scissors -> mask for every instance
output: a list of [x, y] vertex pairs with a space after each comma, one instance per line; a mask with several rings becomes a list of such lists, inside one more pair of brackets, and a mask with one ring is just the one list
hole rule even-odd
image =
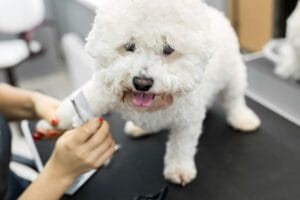
[[137, 196], [133, 199], [136, 200], [166, 200], [166, 199], [168, 192], [168, 185], [165, 185], [161, 190], [159, 193], [152, 195]]

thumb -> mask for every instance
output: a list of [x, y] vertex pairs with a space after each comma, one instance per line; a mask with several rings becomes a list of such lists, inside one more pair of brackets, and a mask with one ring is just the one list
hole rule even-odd
[[81, 127], [77, 129], [73, 130], [75, 131], [74, 136], [78, 141], [83, 142], [84, 142], [90, 138], [93, 134], [97, 132], [97, 131], [101, 126], [103, 123], [103, 119], [101, 118], [96, 118], [94, 119], [93, 119], [88, 122]]

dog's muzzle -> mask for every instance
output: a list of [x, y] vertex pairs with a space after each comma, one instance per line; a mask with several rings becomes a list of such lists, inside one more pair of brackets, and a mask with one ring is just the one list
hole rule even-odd
[[155, 97], [155, 95], [151, 93], [147, 92], [150, 90], [154, 83], [154, 81], [152, 78], [148, 78], [144, 76], [140, 77], [134, 77], [133, 80], [133, 84], [136, 91], [133, 92], [133, 97], [132, 101], [134, 105], [138, 107], [147, 108], [151, 106]]

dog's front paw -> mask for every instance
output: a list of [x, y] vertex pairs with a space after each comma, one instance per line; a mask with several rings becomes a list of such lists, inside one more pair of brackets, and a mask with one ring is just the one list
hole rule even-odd
[[39, 120], [36, 126], [36, 130], [40, 132], [51, 132], [61, 130], [59, 131], [71, 129], [72, 128], [72, 124], [69, 122], [70, 120], [59, 118], [61, 119], [55, 118], [51, 121], [51, 123], [45, 120]]
[[261, 123], [261, 122], [259, 118], [252, 110], [247, 107], [243, 107], [245, 108], [240, 109], [229, 114], [228, 119], [227, 117], [228, 122], [233, 128], [241, 131], [248, 132], [254, 131], [258, 129]]
[[134, 124], [132, 121], [127, 121], [124, 128], [124, 132], [129, 136], [134, 138], [138, 138], [144, 136], [146, 133], [143, 129], [135, 125]]
[[38, 122], [36, 126], [36, 129], [40, 131], [51, 131], [56, 129], [49, 123], [45, 120], [41, 120], [39, 121]]
[[196, 178], [197, 172], [194, 162], [190, 162], [192, 163], [178, 164], [174, 164], [165, 166], [164, 172], [164, 176], [165, 178], [173, 183], [182, 185], [183, 186], [187, 185], [189, 183]]

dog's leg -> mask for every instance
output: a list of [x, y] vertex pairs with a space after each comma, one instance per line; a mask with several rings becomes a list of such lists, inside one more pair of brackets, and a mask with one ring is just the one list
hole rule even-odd
[[230, 100], [226, 100], [227, 120], [230, 125], [235, 129], [240, 131], [249, 132], [257, 130], [261, 123], [260, 120], [256, 114], [246, 105], [244, 96], [240, 96], [242, 97], [231, 98]]
[[275, 73], [280, 77], [284, 79], [292, 78], [296, 80], [300, 80], [300, 54], [297, 54], [295, 48], [292, 48], [295, 53], [296, 54], [289, 55], [287, 58], [287, 56], [282, 60], [277, 65], [275, 69]]
[[176, 184], [180, 184], [180, 185], [184, 186], [189, 183], [196, 178], [197, 172], [194, 160], [194, 155], [195, 157], [199, 137], [201, 134], [202, 122], [205, 114], [203, 111], [202, 121], [199, 117], [197, 122], [188, 124], [188, 125], [171, 129], [171, 131], [167, 145], [166, 154], [164, 160], [165, 164], [164, 171], [164, 177], [168, 180]]
[[127, 121], [124, 128], [124, 132], [129, 136], [134, 138], [138, 138], [144, 136], [148, 134], [145, 130], [137, 126], [131, 121]]
[[248, 132], [256, 130], [261, 124], [259, 117], [246, 105], [245, 96], [245, 92], [247, 84], [246, 75], [246, 68], [243, 63], [240, 64], [243, 66], [238, 66], [236, 73], [233, 73], [233, 77], [231, 77], [226, 88], [223, 91], [223, 105], [225, 109], [228, 123], [235, 129], [242, 131]]
[[55, 114], [55, 123], [54, 121], [51, 125], [48, 121], [44, 120], [41, 120], [37, 123], [36, 128], [38, 130], [44, 132], [46, 132], [54, 130], [67, 130], [72, 128], [73, 126], [73, 117], [77, 116], [76, 115], [76, 114], [70, 100], [70, 97], [67, 97], [67, 98], [63, 100], [61, 104], [59, 106]]
[[[99, 87], [95, 81], [89, 81], [79, 90], [82, 90], [90, 107], [92, 111], [95, 116], [100, 116], [105, 113], [108, 112], [112, 104], [112, 97]], [[58, 108], [55, 116], [57, 120], [57, 124], [50, 124], [44, 120], [39, 121], [37, 125], [37, 130], [45, 130], [45, 131], [58, 129], [61, 130], [66, 130], [76, 126], [74, 123], [74, 121], [76, 114], [74, 109], [70, 100], [74, 94], [72, 94], [63, 101]]]

